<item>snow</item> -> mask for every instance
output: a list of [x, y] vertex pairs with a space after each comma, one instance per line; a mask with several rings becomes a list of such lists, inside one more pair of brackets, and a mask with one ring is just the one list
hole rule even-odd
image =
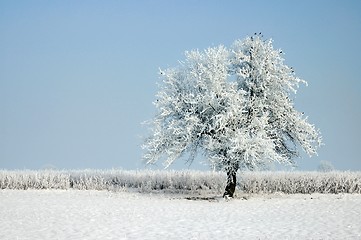
[[218, 198], [207, 200], [187, 200], [184, 195], [158, 194], [143, 194], [131, 192], [116, 192], [88, 190], [0, 190], [0, 239], [17, 239], [21, 240], [30, 239], [361, 239], [361, 194], [299, 194], [289, 195], [283, 194], [261, 195], [241, 195], [229, 201]]

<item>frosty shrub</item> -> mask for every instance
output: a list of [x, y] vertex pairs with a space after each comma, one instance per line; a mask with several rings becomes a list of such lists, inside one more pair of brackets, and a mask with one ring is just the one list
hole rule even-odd
[[[148, 170], [134, 171], [112, 170], [89, 170], [51, 171], [47, 170], [35, 171], [26, 170], [14, 171], [0, 170], [0, 189], [67, 189], [90, 190], [135, 191], [147, 193], [152, 192], [193, 194], [221, 194], [225, 186], [224, 180], [225, 176], [224, 172], [184, 171], [154, 171]], [[237, 186], [238, 190], [243, 193], [256, 194], [264, 194], [280, 192], [287, 194], [292, 194], [301, 193], [305, 194], [316, 193], [361, 193], [361, 172], [342, 172], [338, 171], [326, 172], [253, 172], [247, 171], [241, 173], [241, 179]]]
[[154, 104], [157, 110], [156, 116], [150, 121], [152, 133], [146, 140], [143, 147], [146, 151], [144, 157], [147, 164], [153, 164], [161, 159], [166, 167], [170, 166], [176, 159], [186, 155], [191, 163], [199, 152], [205, 155], [212, 169], [216, 168], [227, 173], [227, 184], [224, 195], [232, 198], [236, 185], [236, 174], [238, 170], [253, 170], [266, 167], [272, 163], [293, 164], [295, 158], [299, 156], [299, 149], [303, 150], [310, 156], [316, 154], [318, 148], [321, 144], [320, 132], [311, 124], [305, 116], [294, 108], [293, 100], [299, 85], [308, 83], [295, 75], [293, 68], [288, 66], [284, 63], [283, 52], [278, 49], [274, 49], [272, 40], [265, 40], [258, 34], [241, 40], [237, 40], [229, 49], [224, 46], [212, 47], [202, 51], [192, 51], [186, 52], [185, 60], [178, 67], [161, 70], [160, 75], [162, 81]]
[[149, 170], [135, 171], [111, 170], [86, 170], [52, 171], [45, 170], [35, 171], [28, 170], [18, 171], [10, 171], [2, 170], [0, 173], [0, 189], [67, 189], [90, 190], [114, 190], [135, 189], [141, 192], [159, 191], [177, 193], [187, 192], [192, 193], [202, 193], [200, 192], [219, 193], [224, 186], [223, 182], [224, 174], [217, 172], [185, 171], [153, 171]]
[[255, 173], [247, 172], [242, 175], [242, 180], [240, 186], [240, 190], [247, 193], [271, 193], [280, 192], [288, 194], [303, 193], [301, 194], [322, 193], [361, 193], [361, 172], [341, 172], [335, 171], [333, 172], [322, 172], [324, 173], [316, 172], [259, 172]]
[[62, 171], [45, 170], [37, 171], [26, 170], [12, 171], [8, 171], [2, 170], [0, 173], [0, 188], [3, 189], [25, 189], [23, 190], [30, 189], [68, 189], [70, 186], [70, 175], [68, 172]]

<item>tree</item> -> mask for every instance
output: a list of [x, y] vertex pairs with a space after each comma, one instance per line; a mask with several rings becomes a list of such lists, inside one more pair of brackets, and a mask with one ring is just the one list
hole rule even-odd
[[145, 140], [143, 147], [146, 151], [144, 156], [146, 163], [152, 164], [160, 159], [164, 159], [164, 164], [166, 168], [178, 158], [187, 154], [191, 163], [200, 150], [207, 158], [211, 166], [227, 172], [227, 183], [224, 196], [233, 197], [236, 185], [236, 174], [239, 169], [248, 169], [253, 170], [267, 165], [274, 162], [285, 164], [293, 164], [300, 148], [310, 155], [316, 154], [316, 150], [321, 143], [321, 138], [318, 130], [308, 122], [306, 117], [294, 109], [292, 98], [300, 84], [306, 82], [296, 77], [292, 68], [284, 64], [281, 51], [273, 49], [272, 40], [264, 40], [260, 35], [256, 35], [235, 41], [232, 47], [228, 49], [223, 46], [213, 47], [201, 52], [197, 50], [184, 53], [187, 59], [180, 63], [180, 67], [167, 69], [159, 72], [163, 81], [154, 104], [159, 112], [152, 121], [152, 135]]
[[334, 167], [331, 162], [327, 161], [320, 161], [320, 162], [317, 169], [320, 172], [327, 172], [334, 171]]

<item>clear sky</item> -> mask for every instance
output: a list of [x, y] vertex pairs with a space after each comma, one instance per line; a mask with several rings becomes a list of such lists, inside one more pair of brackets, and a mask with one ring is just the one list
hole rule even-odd
[[[293, 66], [298, 76], [308, 81], [309, 87], [300, 87], [295, 102], [297, 109], [309, 116], [309, 121], [321, 129], [325, 145], [321, 148], [317, 157], [304, 157], [298, 160], [300, 170], [315, 170], [321, 160], [329, 161], [339, 170], [361, 170], [361, 60], [361, 1], [200, 1], [22, 1], [0, 1], [0, 169], [36, 169], [52, 166], [62, 169], [103, 168], [142, 169], [140, 145], [148, 130], [140, 123], [153, 117], [156, 108], [152, 105], [157, 89], [158, 69], [176, 66], [186, 50], [201, 49], [222, 44], [228, 46], [235, 40], [260, 31], [267, 38], [272, 38], [276, 48], [282, 48], [287, 65]], [[175, 168], [188, 168], [182, 163], [177, 163]], [[202, 168], [196, 164], [192, 168]]]

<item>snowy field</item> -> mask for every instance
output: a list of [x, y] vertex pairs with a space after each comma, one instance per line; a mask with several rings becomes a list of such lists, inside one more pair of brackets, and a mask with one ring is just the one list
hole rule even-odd
[[2, 189], [0, 193], [0, 240], [17, 239], [21, 240], [30, 239], [361, 239], [361, 194], [303, 194], [239, 195], [237, 199], [226, 201], [218, 197], [208, 200], [187, 200], [185, 195], [138, 193], [124, 191], [120, 192], [85, 190], [16, 190]]

